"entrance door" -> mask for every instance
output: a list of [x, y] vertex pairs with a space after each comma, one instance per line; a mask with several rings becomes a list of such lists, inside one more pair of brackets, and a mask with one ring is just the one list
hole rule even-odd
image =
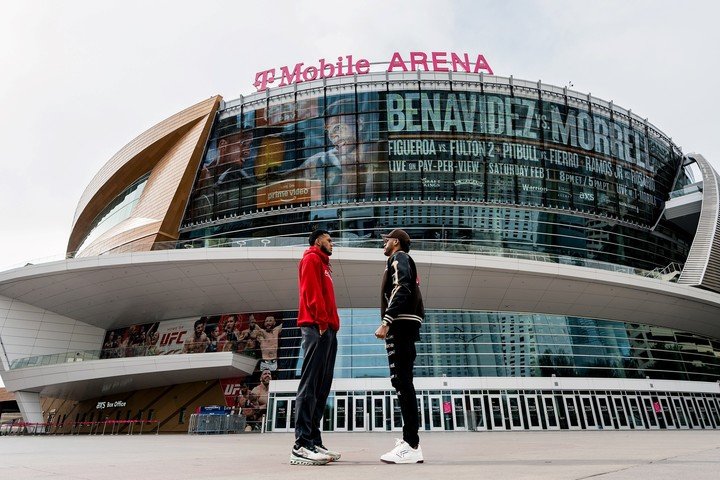
[[387, 416], [385, 408], [385, 397], [375, 395], [371, 397], [371, 405], [372, 431], [387, 431]]
[[717, 403], [713, 397], [706, 397], [710, 414], [710, 415], [714, 422], [715, 428], [720, 428], [720, 410]]
[[524, 430], [524, 422], [520, 404], [520, 396], [514, 394], [512, 395], [508, 395], [506, 396], [508, 407], [508, 414], [510, 425], [511, 430]]
[[398, 397], [395, 395], [390, 395], [391, 417], [391, 431], [402, 431], [402, 417], [401, 410]]
[[442, 396], [440, 395], [428, 395], [429, 408], [430, 424], [430, 430], [436, 431], [445, 429], [444, 420], [444, 412]]
[[665, 427], [668, 429], [673, 429], [677, 428], [670, 404], [669, 398], [662, 396], [658, 396], [658, 402], [660, 403], [663, 419], [664, 417]]
[[580, 414], [577, 402], [576, 397], [567, 395], [569, 396], [563, 396], [563, 401], [565, 405], [567, 425], [569, 430], [578, 430], [582, 428], [580, 420]]
[[653, 401], [651, 397], [647, 396], [641, 396], [641, 406], [644, 413], [648, 421], [648, 425], [650, 429], [658, 429], [660, 428], [657, 416], [655, 410], [653, 406]]
[[632, 421], [633, 425], [635, 429], [646, 429], [647, 427], [642, 413], [639, 399], [635, 395], [626, 397], [629, 407], [629, 416]]
[[455, 430], [465, 431], [468, 430], [466, 412], [465, 397], [461, 395], [455, 395], [451, 397], [453, 428]]
[[616, 421], [619, 429], [624, 430], [630, 429], [631, 427], [630, 421], [627, 410], [626, 411], [624, 400], [622, 396], [614, 395], [610, 397], [612, 406], [614, 407]]
[[704, 397], [694, 397], [693, 399], [697, 407], [698, 415], [701, 422], [704, 428], [713, 428], [713, 424], [709, 414], [707, 404]]
[[353, 422], [352, 426], [354, 431], [367, 431], [367, 424], [366, 405], [367, 401], [365, 396], [354, 396], [353, 399]]
[[278, 432], [287, 432], [294, 431], [295, 426], [294, 411], [295, 399], [281, 398], [276, 398], [273, 409], [273, 431]]
[[528, 428], [531, 430], [539, 430], [543, 429], [541, 415], [542, 407], [538, 396], [534, 395], [526, 395], [524, 398], [526, 416], [528, 420]]
[[599, 427], [597, 418], [597, 414], [591, 397], [587, 395], [580, 395], [581, 408], [586, 429], [598, 429]]
[[505, 419], [505, 409], [502, 395], [489, 395], [490, 415], [490, 427], [494, 430], [506, 430]]
[[348, 420], [347, 411], [348, 401], [348, 397], [344, 396], [335, 396], [334, 401], [334, 413], [333, 411], [335, 431], [348, 431]]
[[471, 395], [469, 398], [471, 407], [470, 412], [470, 428], [474, 430], [487, 430], [487, 427], [485, 419], [485, 410], [482, 395]]
[[541, 405], [545, 408], [541, 408], [545, 419], [545, 423], [548, 430], [557, 430], [561, 428], [558, 421], [557, 406], [555, 397], [551, 395], [541, 395]]
[[611, 405], [608, 397], [603, 395], [597, 395], [596, 399], [599, 410], [598, 421], [599, 425], [604, 429], [614, 429], [612, 405]]
[[689, 427], [688, 418], [685, 411], [681, 398], [676, 397], [672, 397], [671, 402], [673, 407], [673, 411], [676, 415], [678, 428], [683, 429], [688, 429]]
[[697, 428], [697, 429], [701, 428], [700, 421], [698, 416], [697, 411], [691, 397], [683, 397], [684, 404], [687, 408], [688, 416], [690, 420], [692, 428]]

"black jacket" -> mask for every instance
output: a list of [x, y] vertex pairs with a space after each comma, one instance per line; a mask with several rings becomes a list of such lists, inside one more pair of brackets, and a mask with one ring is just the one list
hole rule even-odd
[[415, 264], [411, 257], [403, 251], [398, 251], [388, 259], [382, 282], [381, 315], [383, 320], [390, 324], [392, 330], [406, 329], [418, 331], [425, 315], [423, 302], [419, 286], [419, 279]]

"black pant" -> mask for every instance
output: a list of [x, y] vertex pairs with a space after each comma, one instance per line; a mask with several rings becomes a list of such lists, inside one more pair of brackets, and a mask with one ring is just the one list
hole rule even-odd
[[416, 356], [415, 335], [410, 335], [406, 332], [393, 332], [386, 337], [386, 345], [391, 377], [391, 382], [397, 393], [403, 421], [403, 440], [416, 449], [419, 442], [418, 432], [419, 428], [419, 419], [416, 393], [413, 382], [413, 369]]
[[336, 331], [329, 329], [321, 336], [317, 326], [300, 326], [304, 356], [300, 381], [296, 398], [295, 429], [296, 444], [306, 447], [322, 444], [320, 425], [331, 386], [337, 349]]

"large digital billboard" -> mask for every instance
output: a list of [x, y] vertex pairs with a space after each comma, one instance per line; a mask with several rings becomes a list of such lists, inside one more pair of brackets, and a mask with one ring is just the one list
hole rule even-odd
[[210, 141], [193, 198], [191, 218], [206, 220], [282, 206], [312, 205], [381, 200], [448, 200], [544, 207], [609, 216], [645, 225], [654, 225], [679, 169], [680, 155], [649, 126], [593, 103], [558, 98], [551, 102], [536, 93], [536, 98], [478, 91], [418, 90], [372, 91], [331, 96], [320, 89], [276, 98], [223, 111]]

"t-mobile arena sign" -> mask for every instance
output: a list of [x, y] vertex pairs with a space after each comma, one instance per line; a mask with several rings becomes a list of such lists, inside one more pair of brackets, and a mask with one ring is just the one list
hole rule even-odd
[[[370, 73], [371, 62], [364, 58], [356, 59], [351, 55], [337, 57], [337, 61], [328, 61], [324, 58], [320, 59], [316, 65], [306, 65], [302, 62], [298, 63], [293, 66], [283, 66], [278, 69], [274, 68], [256, 73], [254, 85], [258, 91], [263, 91], [276, 82], [279, 70], [279, 87], [320, 79]], [[483, 72], [492, 75], [493, 71], [483, 55], [479, 54], [472, 57], [468, 53], [460, 54], [452, 52], [410, 52], [408, 56], [404, 57], [398, 52], [394, 52], [386, 70], [390, 72], [402, 71], [404, 72], [421, 70], [425, 71], [448, 72], [478, 73]]]

